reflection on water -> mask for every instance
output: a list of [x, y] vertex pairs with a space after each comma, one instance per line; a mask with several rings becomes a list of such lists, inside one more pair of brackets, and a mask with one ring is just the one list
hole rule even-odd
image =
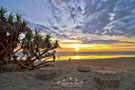
[[[79, 59], [77, 60], [84, 59], [101, 59], [114, 58], [127, 57], [135, 57], [135, 55], [75, 55], [71, 56], [56, 56], [56, 60], [69, 60], [70, 57], [72, 61], [74, 59], [75, 60]], [[51, 60], [51, 59], [50, 58], [50, 60]]]
[[[61, 52], [56, 53], [56, 60], [69, 60], [69, 57], [72, 61], [73, 59], [75, 60], [79, 59], [77, 60], [84, 59], [100, 59], [113, 58], [128, 57], [135, 57], [135, 52], [129, 51], [125, 52], [81, 52], [77, 53], [69, 52], [63, 52], [59, 53]], [[20, 58], [23, 54], [21, 52], [18, 52], [17, 54]], [[53, 59], [49, 59], [49, 61], [51, 60]], [[43, 58], [42, 60], [44, 60]]]

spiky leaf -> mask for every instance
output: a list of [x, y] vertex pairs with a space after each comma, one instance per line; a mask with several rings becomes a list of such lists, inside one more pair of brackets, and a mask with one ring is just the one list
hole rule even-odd
[[52, 35], [48, 34], [45, 36], [45, 43], [46, 43], [50, 42], [51, 36]]
[[25, 38], [29, 41], [31, 41], [33, 37], [33, 35], [32, 31], [28, 31], [26, 34], [26, 37]]
[[19, 24], [22, 20], [22, 15], [18, 14], [16, 14], [16, 19], [18, 23], [19, 21]]
[[8, 21], [11, 25], [13, 22], [14, 17], [13, 13], [9, 13], [11, 14], [8, 16]]
[[0, 10], [0, 18], [2, 21], [5, 17], [5, 13], [7, 12], [6, 8], [1, 7]]
[[60, 48], [59, 41], [60, 40], [55, 40], [54, 43], [54, 48]]
[[26, 27], [27, 23], [24, 19], [22, 23], [24, 27], [25, 25]]

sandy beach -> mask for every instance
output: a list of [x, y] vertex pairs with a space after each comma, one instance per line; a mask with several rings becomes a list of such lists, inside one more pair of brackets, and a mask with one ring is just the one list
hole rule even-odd
[[69, 67], [74, 66], [78, 67], [76, 66], [87, 66], [94, 67], [105, 68], [118, 69], [122, 70], [126, 70], [130, 68], [134, 68], [135, 70], [135, 57], [122, 57], [120, 58], [115, 58], [101, 59], [92, 59], [86, 60], [88, 59], [85, 60], [81, 59], [83, 60], [78, 60], [64, 61], [56, 61], [55, 64], [57, 67], [65, 68], [63, 67], [67, 66], [66, 67], [70, 66]]
[[[53, 63], [51, 63], [47, 66], [36, 70], [20, 72], [12, 72], [0, 73], [0, 90], [135, 90], [135, 58], [131, 58], [133, 57], [129, 58], [125, 58], [107, 59], [103, 59], [97, 60], [99, 59], [93, 60], [81, 60], [61, 61], [57, 61]], [[100, 77], [104, 76], [106, 75], [106, 79], [101, 80], [104, 83], [99, 83], [101, 78]], [[106, 80], [108, 80], [107, 77], [109, 80], [113, 80], [110, 82]], [[102, 75], [98, 76], [98, 75], [100, 71], [100, 74]], [[117, 76], [121, 78], [119, 78], [115, 77]], [[109, 75], [113, 78], [109, 78], [110, 76]]]

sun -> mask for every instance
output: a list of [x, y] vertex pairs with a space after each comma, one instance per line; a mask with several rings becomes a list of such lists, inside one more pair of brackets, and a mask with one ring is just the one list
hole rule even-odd
[[79, 44], [75, 44], [73, 47], [77, 53], [78, 50], [79, 52], [80, 46]]

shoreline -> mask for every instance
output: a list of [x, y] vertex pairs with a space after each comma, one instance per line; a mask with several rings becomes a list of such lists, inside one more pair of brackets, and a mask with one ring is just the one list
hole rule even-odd
[[[84, 60], [91, 59], [95, 59], [93, 60], [98, 59], [109, 59], [114, 58], [112, 59], [119, 58], [131, 58], [131, 57], [135, 58], [135, 55], [74, 55], [66, 56], [62, 56], [58, 55], [60, 56], [56, 56], [56, 61], [65, 60], [63, 61], [71, 59], [69, 60], [82, 60], [86, 59]], [[52, 60], [51, 58], [50, 60]]]
[[56, 67], [61, 67], [62, 69], [65, 65], [65, 67], [76, 66], [74, 67], [83, 66], [89, 66], [94, 67], [109, 68], [118, 69], [127, 70], [131, 68], [135, 69], [135, 57], [123, 57], [119, 58], [115, 58], [101, 59], [79, 59], [68, 61], [70, 60], [57, 60], [53, 63], [56, 64]]
[[[135, 60], [135, 57], [117, 57], [115, 58], [106, 58], [102, 59], [104, 58], [101, 59], [71, 59], [71, 61], [75, 61], [76, 60], [76, 61], [81, 60], [108, 60], [115, 59], [113, 60], [120, 59], [124, 59], [122, 58], [126, 59], [124, 58], [130, 59], [134, 60], [133, 59]], [[59, 61], [70, 61], [68, 60], [55, 60], [56, 62]]]

